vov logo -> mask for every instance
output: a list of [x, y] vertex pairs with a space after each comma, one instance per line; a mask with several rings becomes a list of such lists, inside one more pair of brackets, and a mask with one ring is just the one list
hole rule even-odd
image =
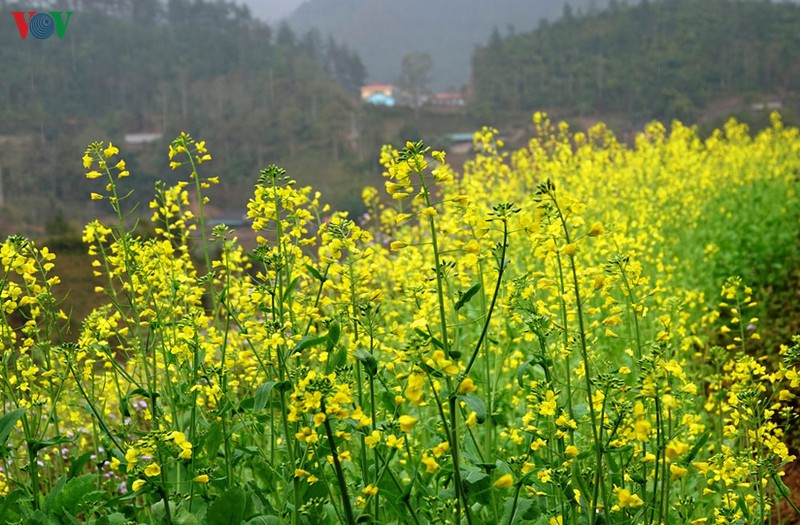
[[[28, 17], [27, 22], [25, 18], [26, 12], [19, 11], [15, 12], [11, 12], [16, 23], [21, 39], [25, 40], [29, 34], [39, 40], [44, 40], [50, 38], [55, 32], [59, 39], [63, 39], [64, 35], [73, 12], [52, 11], [48, 13], [39, 13], [32, 11], [27, 12]], [[62, 18], [65, 13], [67, 18]]]

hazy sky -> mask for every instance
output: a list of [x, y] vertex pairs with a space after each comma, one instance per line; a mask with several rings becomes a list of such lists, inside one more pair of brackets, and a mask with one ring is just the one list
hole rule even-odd
[[243, 3], [249, 6], [254, 15], [265, 20], [274, 21], [281, 19], [289, 15], [294, 8], [304, 2], [304, 0], [235, 0], [239, 3]]

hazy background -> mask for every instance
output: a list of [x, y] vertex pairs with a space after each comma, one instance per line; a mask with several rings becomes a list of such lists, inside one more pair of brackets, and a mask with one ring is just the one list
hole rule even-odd
[[[531, 114], [540, 109], [581, 129], [603, 120], [627, 141], [652, 118], [667, 122], [675, 118], [710, 129], [734, 115], [759, 127], [768, 121], [768, 110], [779, 109], [790, 122], [797, 113], [800, 78], [800, 10], [796, 4], [758, 0], [568, 0], [247, 0], [240, 2], [203, 0], [0, 0], [0, 230], [40, 234], [57, 231], [108, 211], [104, 202], [91, 202], [78, 155], [94, 140], [111, 140], [125, 147], [133, 176], [125, 181], [141, 200], [150, 199], [156, 180], [172, 183], [178, 175], [164, 172], [164, 151], [175, 134], [185, 130], [207, 140], [215, 159], [208, 169], [225, 181], [213, 194], [217, 217], [240, 219], [259, 169], [272, 162], [284, 166], [301, 182], [319, 188], [334, 207], [362, 214], [361, 187], [383, 184], [376, 158], [382, 144], [421, 138], [438, 147], [450, 147], [454, 164], [467, 158], [470, 144], [452, 145], [452, 141], [488, 124], [502, 130], [511, 146], [524, 144], [531, 133]], [[74, 10], [63, 39], [22, 39], [9, 10]], [[372, 81], [396, 85], [400, 98], [414, 92], [431, 101], [458, 100], [457, 104], [374, 106], [361, 101], [361, 86]]]
[[266, 20], [276, 21], [285, 19], [292, 28], [301, 34], [314, 29], [324, 38], [330, 35], [358, 52], [366, 68], [368, 82], [391, 83], [396, 79], [404, 55], [412, 50], [430, 54], [434, 65], [431, 77], [431, 87], [441, 91], [456, 91], [469, 82], [470, 61], [476, 45], [486, 42], [495, 27], [503, 34], [528, 31], [537, 27], [543, 21], [553, 21], [562, 15], [567, 4], [577, 12], [599, 11], [608, 5], [608, 0], [322, 0], [246, 0], [254, 14]]
[[243, 3], [249, 6], [254, 14], [260, 18], [267, 21], [275, 21], [286, 17], [305, 0], [246, 0]]

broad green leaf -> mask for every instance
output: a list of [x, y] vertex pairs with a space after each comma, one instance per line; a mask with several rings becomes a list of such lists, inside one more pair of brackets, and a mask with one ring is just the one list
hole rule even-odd
[[330, 372], [337, 368], [345, 366], [347, 363], [347, 350], [344, 346], [334, 353], [330, 351], [328, 355], [329, 358], [327, 371]]
[[96, 492], [97, 474], [86, 474], [69, 480], [65, 485], [58, 495], [54, 499], [50, 511], [57, 515], [64, 516], [67, 514], [76, 515], [80, 512], [81, 505], [90, 499], [98, 497], [94, 493]]
[[106, 516], [104, 516], [97, 520], [96, 525], [127, 525], [128, 521], [127, 517], [123, 514], [119, 512], [115, 512]]
[[468, 302], [481, 290], [482, 286], [479, 282], [471, 287], [459, 298], [454, 307], [457, 312], [459, 310]]
[[514, 502], [514, 498], [509, 498], [505, 500], [503, 515], [499, 523], [504, 524], [528, 523], [532, 520], [537, 519], [541, 513], [541, 508], [535, 500], [520, 497], [518, 500], [512, 514], [512, 509]]
[[253, 410], [256, 412], [263, 410], [267, 405], [269, 401], [269, 398], [273, 389], [279, 382], [274, 381], [270, 381], [263, 384], [258, 387], [255, 393]]
[[325, 282], [327, 279], [324, 277], [322, 275], [318, 270], [307, 264], [306, 263], [305, 267], [313, 276], [316, 279], [321, 282]]
[[68, 477], [73, 478], [77, 476], [86, 464], [91, 458], [93, 452], [87, 452], [75, 459], [71, 460], [71, 462]]
[[61, 476], [45, 497], [43, 508], [44, 512], [51, 512], [55, 511], [54, 506], [64, 487], [66, 483], [66, 476]]
[[281, 520], [276, 516], [271, 515], [269, 516], [257, 516], [247, 521], [245, 525], [281, 525]]
[[295, 347], [290, 354], [295, 354], [312, 347], [329, 342], [329, 337], [327, 334], [322, 336], [311, 338], [313, 337], [304, 337]]
[[356, 357], [363, 365], [365, 369], [370, 376], [376, 376], [378, 369], [377, 361], [373, 355], [363, 348], [359, 348], [356, 352]]
[[327, 335], [328, 340], [327, 343], [327, 351], [330, 352], [337, 344], [339, 340], [340, 336], [340, 327], [337, 321], [330, 322], [329, 331]]
[[479, 424], [485, 422], [487, 415], [486, 407], [482, 399], [476, 396], [471, 394], [465, 395], [457, 395], [458, 399], [464, 401], [469, 407], [472, 410], [476, 413], [476, 419]]
[[469, 501], [476, 501], [485, 504], [490, 504], [490, 499], [489, 497], [491, 489], [490, 476], [477, 469], [466, 471], [462, 471], [462, 477]]
[[706, 430], [699, 438], [687, 455], [683, 458], [681, 458], [680, 463], [684, 465], [689, 465], [694, 459], [700, 450], [705, 444], [710, 436], [711, 432], [710, 430]]
[[218, 454], [219, 450], [224, 438], [222, 432], [221, 423], [215, 422], [211, 424], [205, 438], [204, 447], [210, 459], [215, 460]]
[[42, 441], [35, 441], [31, 443], [31, 449], [35, 452], [50, 447], [64, 443], [70, 443], [73, 441], [71, 439], [65, 436], [57, 436], [57, 437], [50, 439]]
[[295, 289], [300, 279], [300, 277], [295, 277], [297, 278], [293, 279], [287, 287], [285, 292], [284, 295], [287, 299], [291, 296]]
[[11, 432], [15, 427], [16, 423], [22, 416], [25, 412], [25, 408], [20, 408], [4, 414], [2, 418], [0, 418], [0, 449], [5, 449], [6, 442]]
[[434, 337], [431, 333], [425, 332], [418, 328], [413, 329], [417, 334], [426, 339], [431, 341], [436, 347], [440, 349], [444, 349], [444, 346], [441, 341]]
[[206, 513], [206, 525], [239, 525], [244, 520], [246, 503], [246, 496], [244, 490], [239, 487], [233, 487], [216, 498]]

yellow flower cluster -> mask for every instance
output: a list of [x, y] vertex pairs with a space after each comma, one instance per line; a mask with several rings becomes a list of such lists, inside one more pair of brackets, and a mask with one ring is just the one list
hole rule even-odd
[[[380, 151], [386, 195], [371, 187], [362, 193], [369, 213], [359, 219], [328, 209], [310, 188], [301, 188], [276, 165], [262, 170], [247, 212], [257, 236], [257, 248], [247, 254], [227, 228], [206, 229], [205, 190], [219, 180], [199, 173], [211, 159], [205, 143], [182, 133], [169, 148], [170, 167], [189, 169], [189, 180], [158, 188], [151, 206], [154, 236], [132, 234], [117, 186], [129, 173], [114, 144], [92, 143], [83, 158], [88, 179], [107, 178], [102, 200], [110, 202], [119, 224], [88, 223], [83, 235], [105, 304], [86, 317], [74, 344], [63, 341], [51, 252], [17, 236], [0, 244], [0, 340], [3, 356], [2, 397], [18, 432], [10, 434], [13, 461], [0, 479], [0, 494], [17, 484], [47, 491], [86, 452], [98, 459], [86, 468], [107, 491], [128, 487], [152, 508], [154, 497], [183, 520], [198, 498], [234, 497], [238, 484], [264, 512], [294, 522], [451, 522], [534, 521], [554, 523], [714, 523], [765, 522], [783, 491], [779, 472], [793, 459], [785, 426], [794, 417], [800, 342], [796, 341], [765, 357], [759, 355], [759, 291], [745, 272], [759, 261], [736, 249], [751, 232], [736, 213], [760, 211], [747, 200], [753, 192], [780, 194], [789, 204], [760, 210], [782, 225], [797, 225], [799, 133], [779, 122], [753, 138], [735, 121], [703, 141], [691, 127], [651, 124], [627, 147], [602, 124], [578, 134], [538, 113], [533, 120], [537, 133], [524, 148], [508, 153], [494, 128], [475, 134], [475, 155], [457, 175], [443, 155], [418, 141]], [[727, 278], [734, 268], [747, 277]]]

